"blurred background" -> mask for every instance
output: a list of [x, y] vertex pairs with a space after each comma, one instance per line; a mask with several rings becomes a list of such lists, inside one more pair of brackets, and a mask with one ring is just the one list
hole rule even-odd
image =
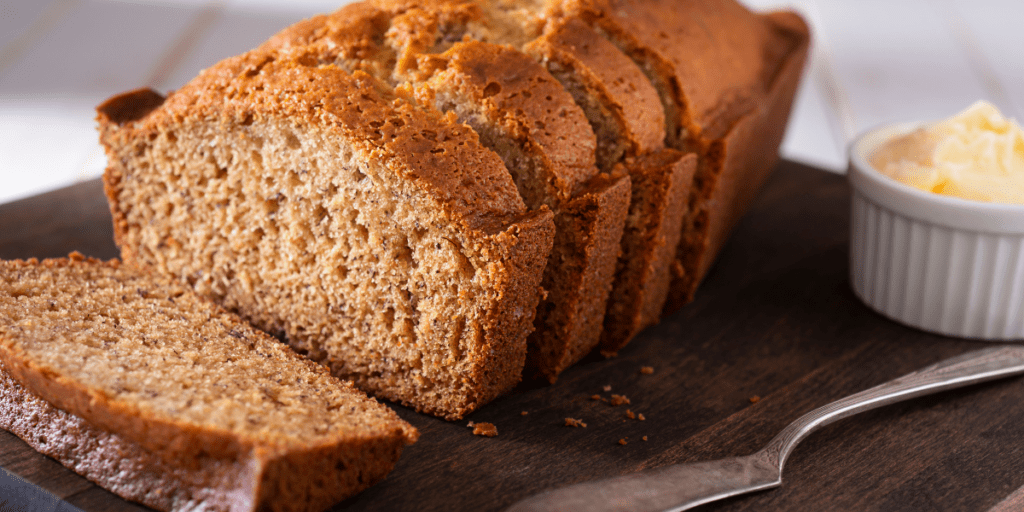
[[[114, 93], [145, 86], [164, 92], [180, 87], [202, 69], [223, 58], [248, 50], [285, 26], [311, 15], [336, 9], [346, 0], [0, 0], [0, 204], [100, 176], [106, 163], [94, 129], [94, 107]], [[815, 44], [782, 149], [784, 157], [835, 172], [844, 172], [846, 144], [859, 132], [882, 123], [946, 117], [983, 98], [995, 103], [1006, 115], [1020, 119], [1024, 109], [1024, 2], [1014, 0], [741, 0], [753, 9], [793, 8], [804, 14], [814, 31]]]

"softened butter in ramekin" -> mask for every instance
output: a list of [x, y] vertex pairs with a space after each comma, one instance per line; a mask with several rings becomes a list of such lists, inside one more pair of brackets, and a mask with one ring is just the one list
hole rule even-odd
[[930, 125], [889, 141], [871, 156], [871, 164], [882, 173], [902, 183], [927, 191], [970, 200], [999, 203], [1024, 204], [1024, 131], [1017, 123], [1002, 116], [996, 107], [987, 102], [979, 101], [964, 111], [949, 119]]

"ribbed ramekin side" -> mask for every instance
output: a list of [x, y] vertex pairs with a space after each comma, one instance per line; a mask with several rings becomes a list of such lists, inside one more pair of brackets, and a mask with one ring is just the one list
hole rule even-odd
[[851, 283], [856, 294], [876, 311], [901, 322], [926, 330], [954, 336], [1007, 340], [1024, 339], [1024, 236], [965, 231], [918, 220], [882, 206], [854, 189], [851, 212]]

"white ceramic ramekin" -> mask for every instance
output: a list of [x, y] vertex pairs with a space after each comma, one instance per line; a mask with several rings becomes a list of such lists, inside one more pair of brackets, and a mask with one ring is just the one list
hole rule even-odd
[[976, 202], [926, 192], [900, 183], [878, 172], [867, 160], [886, 140], [913, 130], [921, 124], [905, 124], [880, 128], [861, 135], [851, 146], [848, 176], [853, 190], [850, 246], [851, 282], [855, 294], [876, 311], [897, 321], [928, 331], [959, 337], [1007, 341], [1024, 339], [1024, 206]]

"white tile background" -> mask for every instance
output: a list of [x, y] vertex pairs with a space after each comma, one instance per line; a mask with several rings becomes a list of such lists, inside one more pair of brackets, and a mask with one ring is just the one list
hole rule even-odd
[[[178, 88], [205, 66], [253, 47], [291, 22], [336, 8], [346, 0], [0, 0], [0, 204], [100, 175], [105, 164], [93, 125], [94, 106], [115, 93], [145, 85], [163, 91]], [[982, 97], [993, 102], [1008, 115], [1021, 119], [1024, 107], [1024, 2], [1017, 0], [741, 0], [757, 10], [788, 6], [802, 12], [811, 24], [816, 42], [782, 150], [784, 156], [837, 172], [844, 171], [846, 144], [860, 131], [887, 122], [946, 117]]]

